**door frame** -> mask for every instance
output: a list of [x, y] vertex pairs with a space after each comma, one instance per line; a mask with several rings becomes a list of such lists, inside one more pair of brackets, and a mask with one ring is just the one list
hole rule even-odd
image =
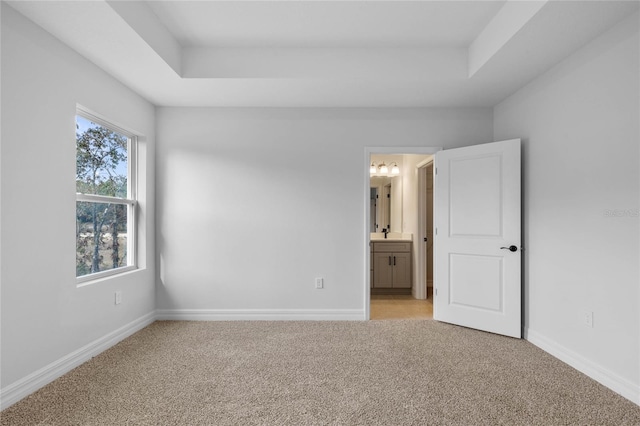
[[[433, 146], [415, 147], [397, 147], [386, 146], [382, 147], [365, 147], [362, 166], [363, 176], [363, 187], [362, 189], [364, 209], [364, 221], [362, 241], [364, 264], [364, 297], [363, 301], [364, 305], [364, 320], [370, 320], [370, 298], [371, 294], [370, 287], [370, 270], [371, 266], [370, 259], [370, 203], [370, 173], [369, 171], [371, 163], [370, 156], [376, 154], [390, 155], [395, 154], [399, 155], [410, 154], [433, 155], [443, 149], [442, 147]], [[415, 245], [415, 235], [413, 244]]]
[[[427, 219], [426, 198], [426, 192], [427, 188], [426, 175], [428, 166], [434, 163], [435, 157], [420, 162], [416, 166], [418, 173], [418, 240], [422, 239], [427, 233], [427, 227], [426, 223]], [[428, 291], [427, 286], [427, 264], [426, 260], [427, 248], [427, 244], [418, 244], [417, 257], [418, 260], [416, 272], [416, 281], [417, 285], [415, 286], [414, 297], [418, 299], [426, 299]]]

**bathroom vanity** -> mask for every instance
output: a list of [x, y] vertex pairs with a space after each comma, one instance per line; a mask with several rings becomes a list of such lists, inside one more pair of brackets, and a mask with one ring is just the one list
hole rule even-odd
[[403, 239], [372, 239], [370, 243], [371, 251], [371, 289], [378, 289], [401, 289], [410, 290], [412, 286], [412, 241]]

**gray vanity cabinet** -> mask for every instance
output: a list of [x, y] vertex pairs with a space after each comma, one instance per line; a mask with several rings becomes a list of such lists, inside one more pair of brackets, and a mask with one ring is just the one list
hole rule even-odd
[[376, 241], [372, 243], [373, 265], [373, 288], [411, 288], [412, 282], [411, 256], [412, 242], [383, 241]]

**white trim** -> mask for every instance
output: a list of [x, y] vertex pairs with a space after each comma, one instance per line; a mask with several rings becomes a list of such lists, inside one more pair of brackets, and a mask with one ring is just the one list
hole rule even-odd
[[[418, 173], [418, 237], [413, 239], [418, 243], [416, 277], [416, 283], [413, 288], [413, 294], [416, 299], [426, 299], [428, 295], [427, 272], [428, 267], [427, 262], [427, 248], [428, 244], [422, 244], [424, 238], [427, 234], [427, 218], [429, 214], [433, 215], [433, 211], [428, 212], [426, 208], [427, 200], [427, 169], [434, 164], [435, 153], [431, 157], [421, 161], [416, 166]], [[431, 239], [434, 239], [432, 234]]]
[[359, 309], [163, 309], [157, 310], [156, 320], [214, 321], [247, 320], [361, 320], [365, 320], [364, 311]]
[[432, 158], [428, 158], [420, 162], [416, 165], [416, 168], [423, 168], [434, 162], [434, 157], [430, 157]]
[[427, 175], [426, 170], [429, 164], [433, 162], [433, 157], [422, 161], [416, 165], [418, 180], [417, 184], [418, 192], [418, 212], [417, 217], [418, 221], [417, 228], [418, 235], [413, 238], [417, 242], [416, 259], [416, 277], [412, 291], [413, 295], [416, 299], [427, 299], [426, 278], [427, 274], [426, 245], [423, 240], [427, 234], [427, 230], [426, 221], [428, 213], [426, 210]]
[[524, 330], [524, 338], [531, 343], [558, 359], [612, 390], [636, 404], [640, 405], [640, 385], [633, 383], [627, 379], [597, 364], [590, 360], [535, 331], [525, 327]]
[[0, 390], [0, 410], [3, 410], [58, 378], [138, 331], [155, 322], [155, 311], [147, 314], [92, 342], [15, 382]]
[[134, 204], [131, 204], [128, 208], [128, 224], [127, 253], [129, 265], [138, 266], [138, 240], [143, 237], [138, 234], [138, 222], [139, 218], [138, 211], [138, 184], [139, 180], [138, 147], [139, 143], [138, 136], [133, 136], [129, 137], [128, 144], [128, 161], [127, 194], [130, 199], [134, 200]]
[[90, 194], [76, 193], [76, 201], [85, 202], [102, 203], [107, 204], [130, 205], [135, 205], [136, 201], [133, 199], [120, 198], [100, 195]]
[[370, 271], [371, 267], [371, 248], [370, 244], [371, 216], [370, 194], [371, 176], [369, 169], [371, 161], [371, 149], [365, 146], [364, 155], [364, 161], [365, 163], [363, 184], [365, 188], [364, 213], [365, 218], [364, 223], [364, 241], [365, 241], [363, 254], [364, 260], [364, 267], [365, 271], [364, 278], [364, 295], [363, 299], [364, 315], [365, 320], [370, 320], [370, 304], [371, 282], [371, 276]]
[[111, 276], [123, 274], [127, 272], [138, 270], [138, 267], [135, 265], [129, 265], [121, 267], [110, 269], [94, 273], [90, 273], [88, 274], [76, 277], [76, 284], [78, 288], [88, 283], [100, 280], [107, 278]]
[[77, 115], [80, 115], [86, 119], [104, 127], [108, 128], [116, 133], [120, 133], [130, 138], [142, 136], [142, 133], [136, 131], [125, 126], [123, 126], [83, 106], [79, 104], [76, 104], [76, 111]]

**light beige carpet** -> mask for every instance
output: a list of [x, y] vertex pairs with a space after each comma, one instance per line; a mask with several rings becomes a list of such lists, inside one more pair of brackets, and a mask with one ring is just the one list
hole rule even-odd
[[512, 339], [427, 320], [402, 321], [324, 322], [156, 322], [1, 413], [1, 425], [437, 425], [442, 424], [465, 425], [640, 425], [640, 408], [523, 340]]

